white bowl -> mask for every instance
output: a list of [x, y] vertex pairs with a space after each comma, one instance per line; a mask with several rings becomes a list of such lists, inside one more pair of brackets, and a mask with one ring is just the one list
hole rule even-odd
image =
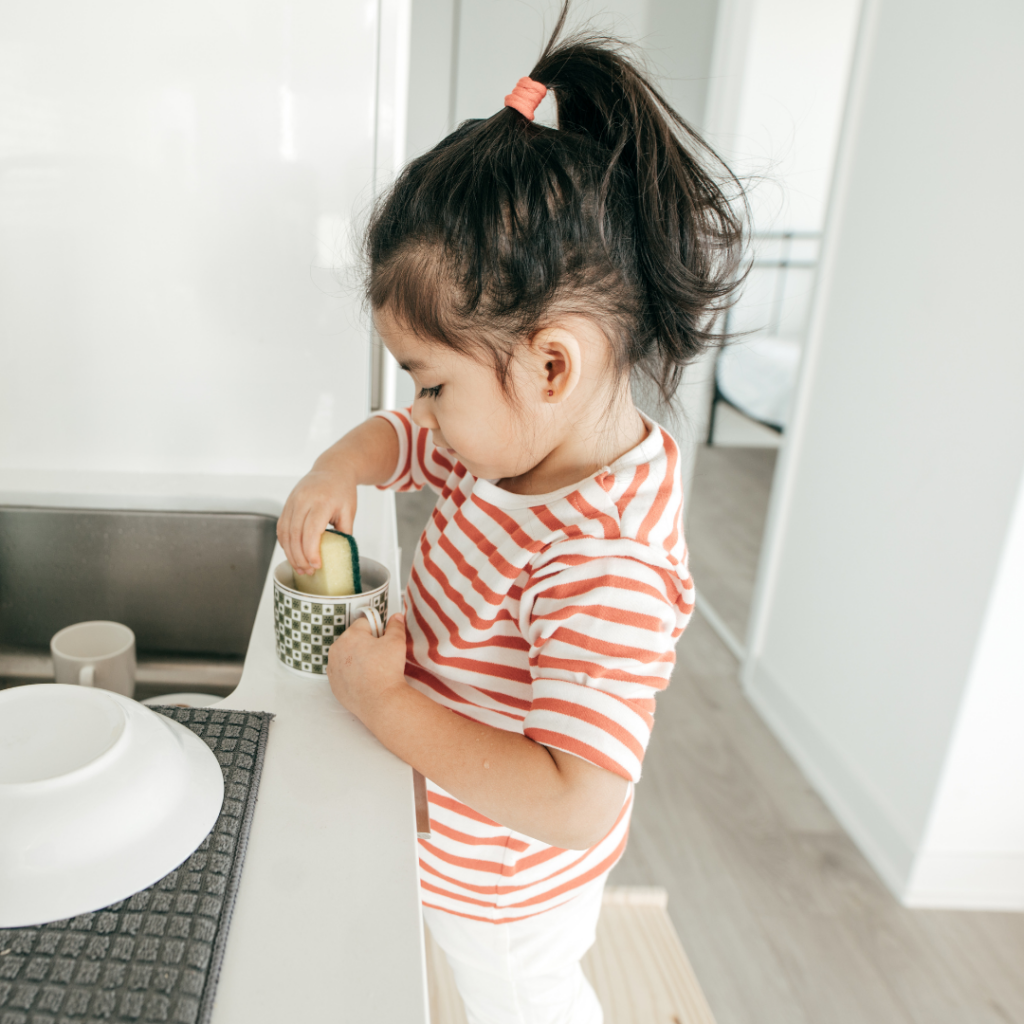
[[145, 889], [182, 863], [199, 845], [216, 822], [223, 800], [223, 775], [214, 753], [190, 729], [115, 692], [87, 687], [46, 683], [9, 688], [0, 692], [0, 927], [28, 926], [96, 910]]
[[164, 705], [183, 708], [205, 708], [216, 704], [223, 700], [223, 696], [192, 692], [175, 692], [153, 696], [139, 702], [148, 707]]

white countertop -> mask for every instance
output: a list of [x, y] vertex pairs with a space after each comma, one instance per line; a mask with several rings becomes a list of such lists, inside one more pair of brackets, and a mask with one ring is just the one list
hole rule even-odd
[[271, 586], [269, 580], [258, 611], [240, 685], [219, 707], [274, 712], [250, 840], [213, 1013], [213, 1024], [280, 1024], [285, 1021], [341, 1021], [408, 1024], [428, 1019], [416, 863], [416, 841], [411, 770], [387, 750], [335, 700], [324, 677], [304, 678], [283, 666], [275, 657]]
[[[426, 1024], [428, 1017], [411, 769], [385, 749], [332, 695], [325, 679], [301, 677], [280, 664], [275, 655], [271, 581], [268, 574], [238, 688], [218, 707], [273, 712], [259, 794], [213, 1012], [213, 1024], [280, 1024], [291, 1021], [367, 1024]], [[154, 485], [127, 475], [86, 486], [82, 482], [0, 472], [0, 504], [277, 512], [291, 483], [264, 477], [257, 487], [205, 477]], [[362, 488], [355, 530], [362, 552], [386, 564], [392, 573], [391, 608], [399, 608], [398, 567], [393, 494]], [[270, 569], [285, 557], [278, 546]]]

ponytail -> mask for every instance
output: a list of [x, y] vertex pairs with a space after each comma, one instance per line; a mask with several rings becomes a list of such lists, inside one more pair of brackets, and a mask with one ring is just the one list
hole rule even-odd
[[719, 338], [715, 323], [735, 292], [743, 223], [733, 204], [743, 198], [736, 178], [627, 57], [616, 41], [587, 35], [561, 40], [569, 8], [566, 0], [555, 28], [529, 78], [555, 93], [558, 130], [535, 124], [511, 105], [486, 120], [468, 122], [407, 167], [372, 217], [367, 234], [370, 302], [375, 309], [389, 308], [409, 327], [460, 351], [486, 347], [504, 384], [517, 340], [530, 336], [560, 314], [575, 313], [596, 318], [612, 341], [618, 368], [638, 370], [652, 379], [665, 402], [672, 400], [685, 366]]

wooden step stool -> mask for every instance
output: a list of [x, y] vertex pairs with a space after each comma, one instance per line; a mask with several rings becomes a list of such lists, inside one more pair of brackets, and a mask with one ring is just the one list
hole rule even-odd
[[[641, 887], [606, 887], [595, 943], [581, 963], [605, 1011], [605, 1024], [716, 1024], [710, 1009], [667, 913], [667, 895], [664, 889]], [[431, 942], [429, 930], [425, 931], [431, 1024], [467, 1024], [466, 1016], [444, 953]]]

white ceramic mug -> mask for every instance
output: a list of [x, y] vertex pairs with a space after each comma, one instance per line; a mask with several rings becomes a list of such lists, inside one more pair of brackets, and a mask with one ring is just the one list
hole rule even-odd
[[101, 620], [78, 623], [64, 628], [54, 635], [50, 644], [57, 683], [98, 687], [118, 693], [130, 698], [134, 695], [136, 665], [134, 632], [128, 627], [119, 623]]

